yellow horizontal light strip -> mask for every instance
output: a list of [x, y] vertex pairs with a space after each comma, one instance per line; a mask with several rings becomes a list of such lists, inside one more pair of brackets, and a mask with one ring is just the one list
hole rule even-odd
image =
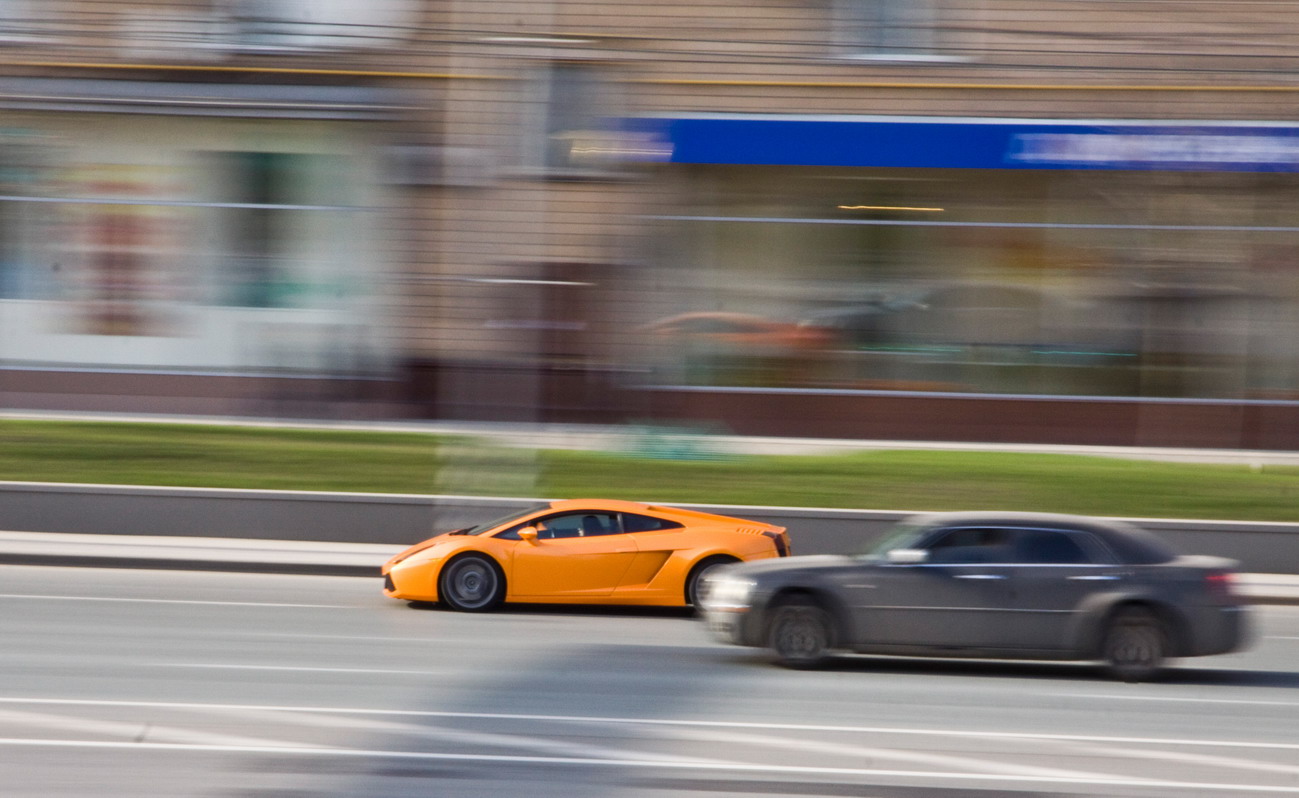
[[[1104, 91], [1274, 93], [1299, 93], [1299, 85], [1159, 85], [1137, 84], [1047, 84], [847, 81], [798, 81], [638, 78], [619, 81], [630, 84], [735, 87], [959, 90], [1052, 91]], [[444, 80], [516, 80], [514, 76], [418, 71], [239, 66], [235, 65], [157, 64], [28, 60], [0, 60], [0, 67], [16, 67], [190, 72], [307, 75]]]
[[866, 205], [838, 205], [837, 208], [844, 210], [886, 210], [903, 211], [926, 212], [943, 212], [945, 208], [933, 207], [884, 206]]

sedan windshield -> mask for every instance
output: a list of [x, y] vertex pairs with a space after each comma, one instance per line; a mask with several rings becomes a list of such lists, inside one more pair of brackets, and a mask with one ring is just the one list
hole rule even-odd
[[547, 509], [550, 505], [542, 504], [533, 506], [525, 510], [513, 513], [500, 518], [470, 527], [463, 532], [467, 535], [479, 535], [490, 530], [517, 520], [540, 511]]
[[862, 549], [857, 556], [864, 559], [881, 559], [889, 551], [902, 548], [907, 548], [918, 538], [920, 533], [925, 527], [919, 524], [907, 522], [901, 522], [886, 533], [884, 537]]

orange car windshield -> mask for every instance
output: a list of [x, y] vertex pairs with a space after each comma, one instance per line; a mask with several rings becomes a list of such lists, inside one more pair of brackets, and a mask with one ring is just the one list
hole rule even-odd
[[542, 504], [533, 506], [525, 510], [513, 513], [506, 516], [470, 527], [462, 533], [466, 535], [478, 535], [500, 526], [505, 525], [537, 512], [547, 509], [549, 505]]

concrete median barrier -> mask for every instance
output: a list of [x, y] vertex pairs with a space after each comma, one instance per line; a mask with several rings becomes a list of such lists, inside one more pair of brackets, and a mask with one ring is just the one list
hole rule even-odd
[[[289, 541], [402, 547], [436, 533], [480, 522], [539, 503], [541, 499], [209, 489], [0, 482], [0, 529], [82, 535]], [[1235, 558], [1247, 572], [1299, 575], [1299, 524], [1163, 519], [1128, 519], [1155, 532], [1182, 550]], [[745, 517], [790, 528], [795, 554], [850, 553], [869, 545], [909, 512], [696, 504], [680, 505]]]

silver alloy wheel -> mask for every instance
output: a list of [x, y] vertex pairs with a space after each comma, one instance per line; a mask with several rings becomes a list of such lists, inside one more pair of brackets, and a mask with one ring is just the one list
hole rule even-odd
[[1167, 638], [1162, 625], [1154, 614], [1146, 610], [1134, 608], [1120, 611], [1112, 620], [1106, 634], [1102, 654], [1109, 670], [1114, 676], [1128, 682], [1144, 681], [1155, 675], [1162, 667], [1166, 656]]
[[768, 644], [778, 663], [786, 667], [801, 669], [813, 668], [823, 664], [828, 657], [831, 644], [830, 618], [824, 610], [810, 601], [799, 599], [781, 605], [775, 610], [769, 630]]
[[467, 556], [449, 563], [442, 577], [440, 595], [448, 605], [457, 610], [472, 611], [487, 609], [498, 602], [501, 581], [496, 568], [482, 557], [474, 556]]

